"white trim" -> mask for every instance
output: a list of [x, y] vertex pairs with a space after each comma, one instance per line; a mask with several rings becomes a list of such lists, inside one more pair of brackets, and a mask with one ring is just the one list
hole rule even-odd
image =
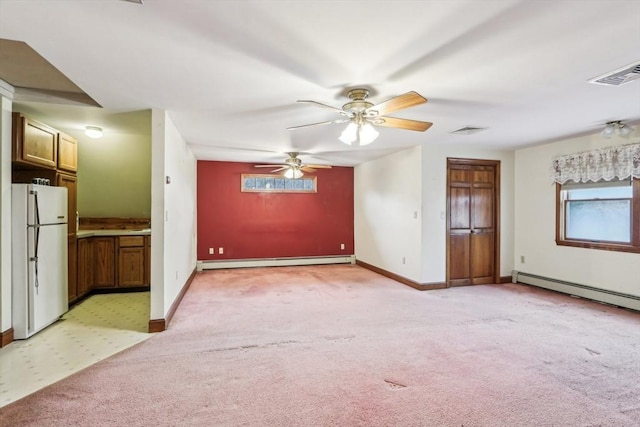
[[243, 268], [254, 267], [289, 266], [315, 265], [336, 264], [347, 264], [345, 263], [355, 264], [355, 255], [347, 256], [311, 257], [305, 257], [254, 259], [218, 260], [197, 261], [197, 271], [212, 269]]
[[640, 311], [640, 297], [623, 293], [601, 289], [589, 286], [540, 276], [514, 270], [512, 273], [512, 279], [513, 283], [523, 283], [548, 289], [601, 302]]
[[0, 96], [2, 96], [11, 100], [14, 100], [15, 88], [4, 80], [0, 79]]

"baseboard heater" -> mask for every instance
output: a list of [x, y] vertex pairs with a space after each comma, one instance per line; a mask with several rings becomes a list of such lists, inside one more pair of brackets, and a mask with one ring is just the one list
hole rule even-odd
[[536, 275], [513, 270], [512, 275], [512, 282], [517, 283], [522, 283], [540, 287], [572, 295], [631, 309], [640, 311], [640, 296], [633, 295], [597, 288], [590, 286], [565, 281]]
[[197, 270], [200, 271], [211, 269], [245, 268], [254, 267], [289, 266], [320, 265], [331, 264], [355, 264], [355, 255], [348, 256], [336, 256], [314, 257], [295, 257], [273, 258], [247, 259], [225, 260], [209, 260], [197, 262]]

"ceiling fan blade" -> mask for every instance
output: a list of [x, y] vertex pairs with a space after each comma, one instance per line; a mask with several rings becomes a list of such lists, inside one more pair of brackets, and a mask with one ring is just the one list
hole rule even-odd
[[333, 167], [329, 165], [328, 165], [308, 164], [307, 164], [303, 166], [308, 167], [316, 169], [328, 169]]
[[329, 121], [315, 123], [309, 124], [290, 127], [286, 128], [288, 130], [293, 130], [301, 128], [319, 125], [323, 125], [340, 123], [344, 123], [350, 121], [350, 119], [346, 118], [344, 119], [340, 119]]
[[348, 112], [346, 112], [340, 108], [335, 107], [315, 101], [309, 100], [299, 100], [296, 102], [303, 103], [309, 103], [314, 104], [320, 107], [331, 110], [340, 114], [344, 114]]
[[262, 165], [254, 165], [254, 167], [259, 168], [267, 168], [280, 167], [284, 167], [284, 168], [288, 167], [288, 165], [278, 164], [264, 164]]
[[388, 100], [367, 109], [367, 112], [377, 112], [376, 116], [380, 116], [404, 109], [422, 104], [427, 102], [427, 99], [418, 94], [417, 92], [411, 91]]
[[299, 168], [305, 172], [312, 173], [317, 171], [315, 169], [308, 166], [309, 165], [305, 165]]
[[288, 169], [288, 167], [281, 167], [277, 169], [271, 171], [271, 173], [274, 173], [279, 172], [283, 170]]
[[390, 127], [423, 132], [430, 128], [433, 124], [430, 122], [426, 122], [414, 120], [396, 118], [388, 117], [379, 117], [375, 120], [374, 124], [380, 126]]

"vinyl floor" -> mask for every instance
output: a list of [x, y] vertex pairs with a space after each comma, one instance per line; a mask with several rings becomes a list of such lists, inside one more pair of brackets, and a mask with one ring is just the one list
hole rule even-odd
[[93, 295], [64, 314], [60, 320], [27, 340], [17, 340], [0, 350], [0, 407], [7, 405], [44, 387], [56, 382], [97, 362], [147, 339], [152, 335], [147, 332], [150, 306], [150, 292]]

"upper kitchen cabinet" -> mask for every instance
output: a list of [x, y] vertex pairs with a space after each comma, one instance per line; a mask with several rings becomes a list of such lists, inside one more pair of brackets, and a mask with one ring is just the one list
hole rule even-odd
[[12, 160], [16, 165], [44, 167], [43, 168], [55, 169], [57, 165], [57, 154], [58, 132], [54, 129], [46, 125], [26, 117], [18, 113], [13, 113], [13, 137]]
[[77, 173], [77, 141], [71, 137], [63, 133], [58, 133], [57, 138], [57, 169], [73, 173]]

